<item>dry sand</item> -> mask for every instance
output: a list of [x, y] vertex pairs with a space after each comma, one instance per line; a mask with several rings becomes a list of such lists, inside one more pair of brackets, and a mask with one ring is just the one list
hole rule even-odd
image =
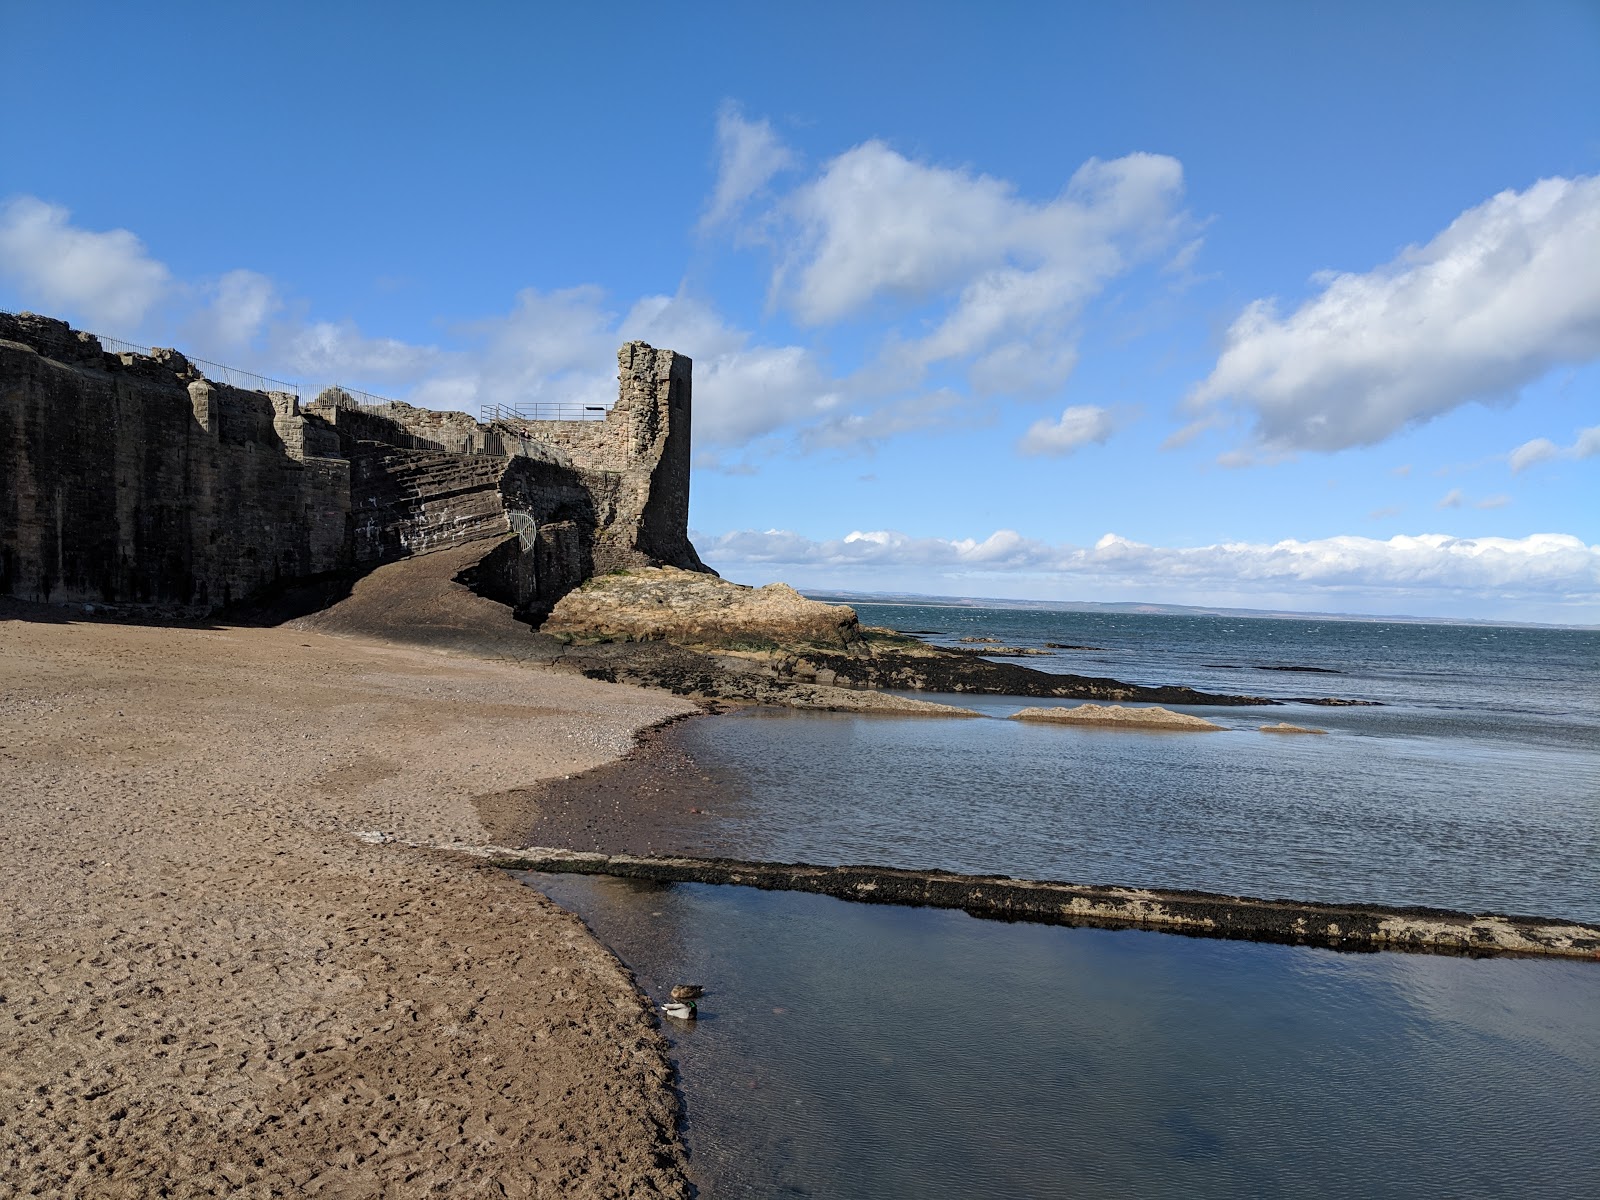
[[440, 852], [358, 842], [362, 830], [440, 844], [489, 841], [472, 799], [592, 767], [625, 752], [637, 728], [688, 709], [672, 697], [551, 672], [297, 629], [181, 629], [15, 619], [0, 621], [0, 887], [8, 917], [0, 947], [0, 1197], [686, 1195], [664, 1047], [623, 969], [570, 917], [525, 887]]

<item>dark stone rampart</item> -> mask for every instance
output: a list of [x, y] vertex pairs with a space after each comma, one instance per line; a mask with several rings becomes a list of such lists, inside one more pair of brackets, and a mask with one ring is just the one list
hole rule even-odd
[[343, 564], [349, 489], [348, 462], [307, 454], [297, 400], [288, 395], [244, 391], [205, 379], [174, 351], [155, 356], [110, 354], [93, 338], [44, 317], [0, 315], [0, 592], [30, 601], [141, 605], [187, 612], [206, 612], [282, 580], [338, 569]]
[[516, 433], [393, 401], [374, 409], [332, 389], [304, 410], [294, 394], [247, 391], [207, 379], [179, 352], [110, 353], [93, 337], [45, 316], [0, 313], [0, 595], [36, 602], [106, 604], [199, 615], [287, 583], [482, 541], [485, 563], [475, 574], [486, 591], [534, 617], [597, 571], [666, 564], [704, 570], [687, 537], [690, 360], [632, 342], [619, 353], [620, 400], [604, 422], [528, 422]]

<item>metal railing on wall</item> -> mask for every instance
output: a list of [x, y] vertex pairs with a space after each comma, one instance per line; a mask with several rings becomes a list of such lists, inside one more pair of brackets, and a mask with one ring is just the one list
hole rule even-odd
[[521, 405], [484, 404], [480, 409], [480, 421], [486, 425], [498, 421], [603, 421], [610, 410], [604, 405], [585, 405], [573, 402], [532, 402]]
[[[486, 404], [481, 406], [481, 422], [603, 421], [609, 413], [609, 406], [555, 401], [515, 405]], [[199, 358], [185, 353], [184, 358], [211, 380], [245, 390], [287, 393], [304, 399], [308, 392], [299, 384]], [[334, 384], [322, 391], [337, 390], [346, 398], [335, 401], [341, 405], [369, 411], [387, 409], [400, 402], [340, 384]], [[152, 348], [106, 335], [90, 332], [104, 350], [116, 354], [152, 355]], [[20, 314], [0, 309], [0, 315], [16, 317]]]
[[[277, 379], [241, 369], [184, 354], [186, 361], [198, 368], [210, 380], [245, 390], [288, 393], [299, 397], [302, 393], [301, 385], [296, 382]], [[98, 342], [103, 350], [115, 354], [131, 354], [150, 357], [154, 348], [140, 345], [122, 339], [88, 331], [73, 331], [86, 332]], [[22, 314], [0, 309], [0, 314], [15, 318]]]
[[331, 399], [338, 406], [370, 411], [391, 408], [400, 402], [337, 383], [331, 385], [318, 394], [318, 399], [330, 392], [342, 394]]
[[[185, 354], [184, 358], [210, 380], [245, 390], [288, 393], [299, 397], [302, 393], [301, 384], [278, 379]], [[149, 356], [153, 348], [139, 346], [121, 339], [99, 334], [92, 334], [106, 351], [119, 354], [135, 354]]]

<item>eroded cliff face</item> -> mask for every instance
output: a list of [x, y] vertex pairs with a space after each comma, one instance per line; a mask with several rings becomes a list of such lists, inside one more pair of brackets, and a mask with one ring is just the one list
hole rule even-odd
[[705, 571], [687, 537], [690, 363], [681, 355], [630, 342], [619, 355], [621, 396], [603, 422], [520, 422], [518, 429], [481, 425], [467, 416], [390, 403], [374, 409], [331, 391], [304, 409], [294, 395], [246, 391], [207, 380], [179, 353], [108, 354], [96, 339], [48, 317], [0, 313], [0, 592], [31, 601], [139, 606], [185, 614], [203, 614], [276, 585], [340, 571], [359, 572], [393, 560], [482, 542], [474, 583], [533, 618], [598, 571], [667, 565]]

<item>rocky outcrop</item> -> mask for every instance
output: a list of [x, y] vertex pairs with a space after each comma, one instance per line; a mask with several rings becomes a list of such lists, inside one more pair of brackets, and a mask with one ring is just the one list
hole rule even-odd
[[1012, 715], [1011, 720], [1046, 723], [1084, 725], [1101, 728], [1188, 731], [1220, 731], [1223, 727], [1195, 716], [1175, 712], [1161, 707], [1133, 708], [1116, 705], [1108, 706], [1085, 704], [1073, 708], [1043, 707], [1025, 708]]
[[1259, 731], [1264, 733], [1281, 734], [1326, 735], [1327, 731], [1322, 729], [1299, 726], [1285, 722], [1260, 726]]
[[856, 613], [848, 607], [808, 600], [786, 584], [773, 584], [758, 588], [732, 583], [714, 576], [665, 568], [621, 571], [597, 577], [563, 597], [542, 626], [542, 632], [576, 642], [663, 641], [698, 649], [796, 653], [811, 649], [846, 654], [866, 652]]
[[[783, 703], [799, 707], [846, 707], [833, 693], [842, 688], [1218, 705], [1275, 703], [1260, 697], [1217, 695], [1183, 687], [1143, 687], [1111, 679], [1042, 672], [949, 648], [938, 648], [893, 630], [862, 627], [850, 607], [811, 601], [783, 583], [754, 588], [678, 569], [624, 571], [598, 577], [561, 599], [539, 630], [571, 648], [564, 661], [600, 678], [627, 680], [705, 699]], [[831, 698], [816, 706], [802, 694], [825, 688]]]

